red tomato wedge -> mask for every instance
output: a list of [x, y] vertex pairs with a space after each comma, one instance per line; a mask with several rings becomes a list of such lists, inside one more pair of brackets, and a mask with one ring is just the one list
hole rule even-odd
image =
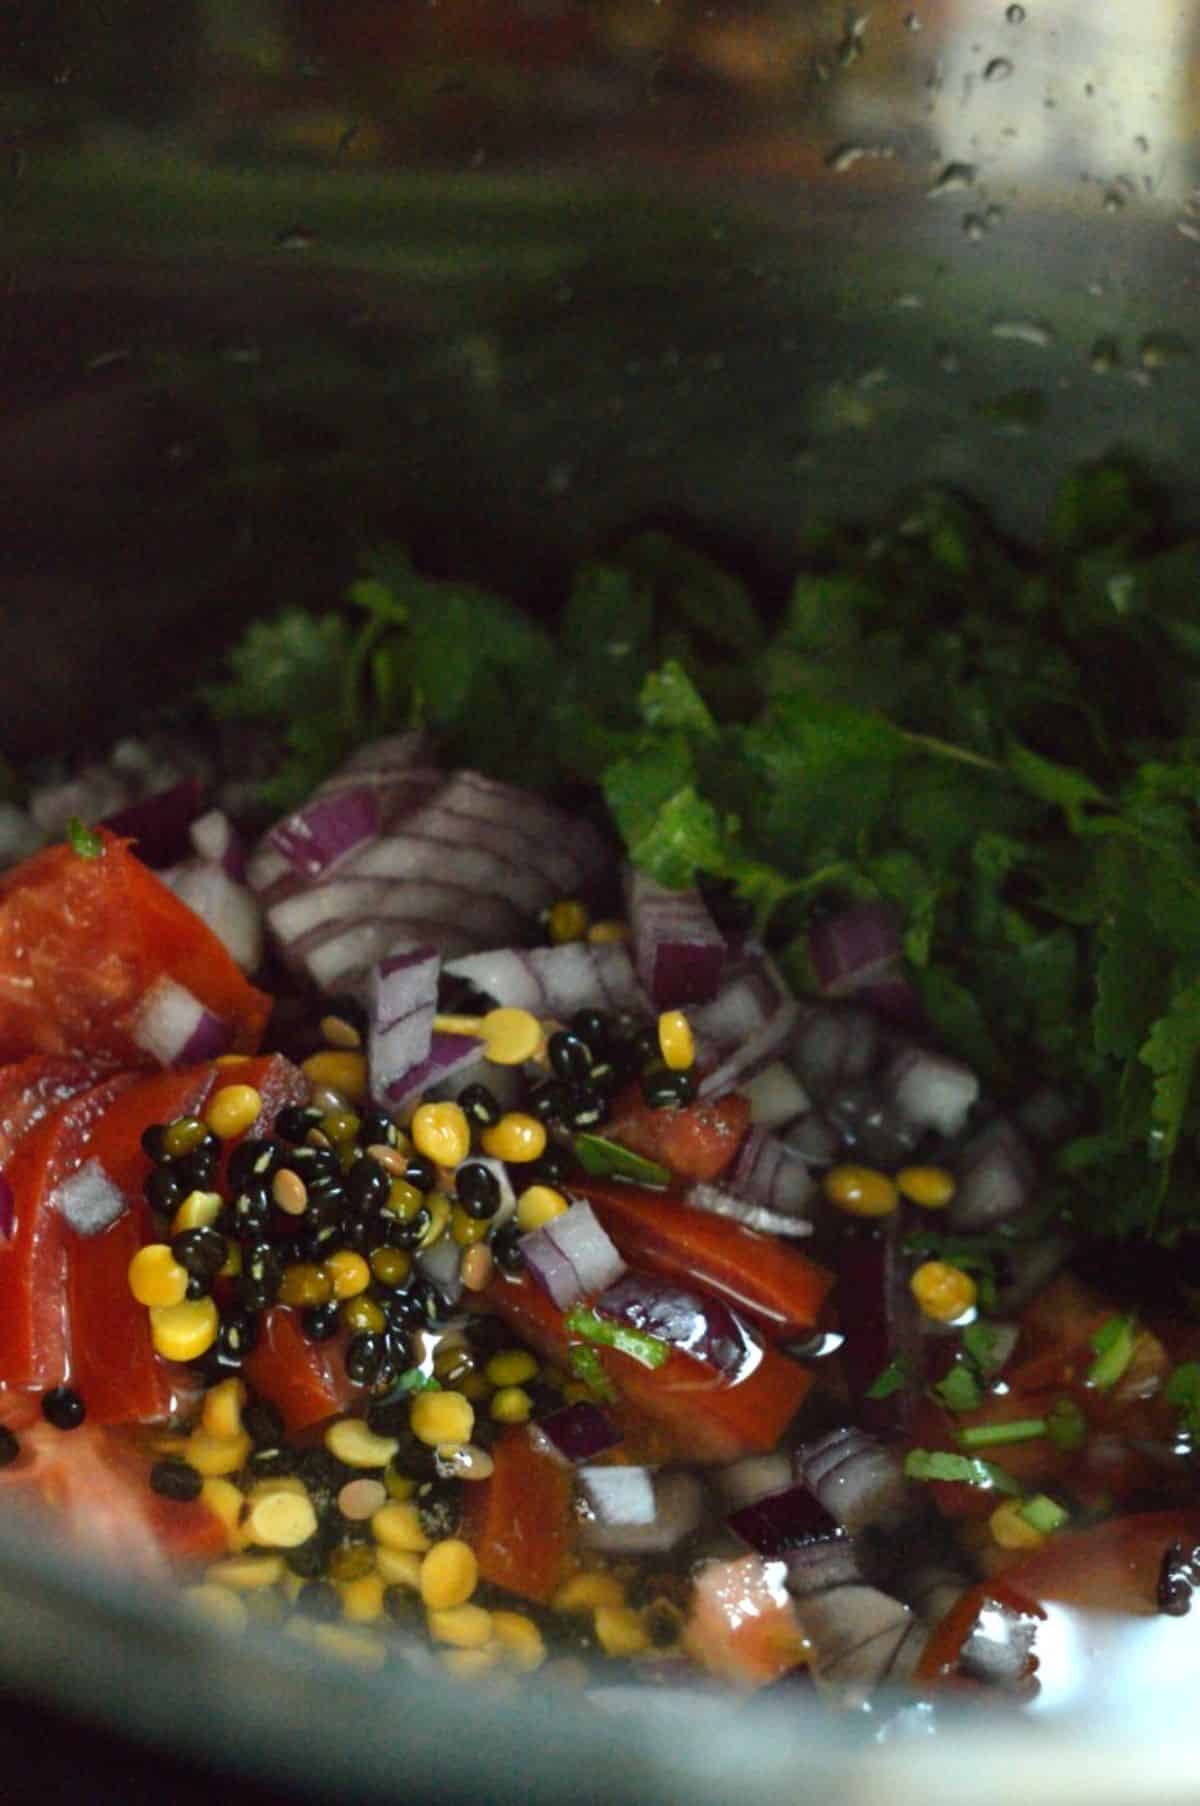
[[67, 1232], [72, 1383], [85, 1401], [89, 1421], [98, 1424], [138, 1423], [167, 1417], [172, 1408], [175, 1390], [173, 1368], [154, 1353], [147, 1310], [132, 1297], [128, 1281], [129, 1262], [145, 1242], [160, 1239], [153, 1215], [142, 1195], [142, 1183], [150, 1163], [140, 1147], [141, 1132], [150, 1124], [202, 1111], [218, 1069], [207, 1066], [180, 1073], [167, 1072], [138, 1078], [119, 1095], [95, 1125], [83, 1150], [85, 1162], [95, 1160], [126, 1200], [126, 1212], [98, 1236]]
[[97, 1055], [125, 1064], [149, 1063], [133, 1034], [139, 1006], [155, 981], [167, 977], [191, 993], [205, 1008], [228, 1023], [232, 1049], [252, 1051], [258, 1046], [271, 1006], [270, 998], [250, 986], [214, 934], [111, 833], [101, 829], [102, 853], [87, 859], [65, 844], [48, 847], [0, 878], [0, 1061], [19, 1060], [32, 1053]]
[[528, 1599], [546, 1603], [565, 1577], [570, 1548], [572, 1496], [571, 1473], [559, 1462], [534, 1448], [526, 1427], [513, 1426], [502, 1433], [491, 1450], [495, 1468], [490, 1478], [466, 1488], [463, 1537], [474, 1549], [483, 1579]]
[[226, 1528], [201, 1500], [171, 1501], [154, 1494], [148, 1483], [153, 1456], [119, 1432], [87, 1425], [65, 1434], [40, 1421], [17, 1428], [21, 1449], [17, 1461], [0, 1471], [0, 1508], [33, 1510], [43, 1525], [48, 1513], [80, 1553], [152, 1579], [167, 1578], [170, 1561], [208, 1561], [228, 1552]]
[[691, 1608], [683, 1639], [685, 1651], [708, 1672], [743, 1692], [770, 1684], [807, 1659], [808, 1647], [782, 1577], [773, 1579], [760, 1555], [750, 1554], [733, 1560], [709, 1562], [695, 1577]]
[[748, 1229], [737, 1222], [696, 1209], [674, 1195], [608, 1180], [584, 1176], [570, 1180], [570, 1190], [587, 1199], [620, 1251], [631, 1264], [645, 1266], [683, 1282], [697, 1284], [744, 1313], [773, 1340], [801, 1336], [814, 1327], [833, 1284], [833, 1275], [784, 1242]]
[[634, 1090], [618, 1099], [614, 1115], [605, 1132], [609, 1137], [644, 1157], [669, 1168], [677, 1177], [689, 1181], [714, 1182], [730, 1166], [750, 1125], [751, 1109], [749, 1099], [736, 1092], [681, 1108], [650, 1108]]
[[24, 1136], [53, 1109], [96, 1083], [106, 1075], [107, 1063], [64, 1056], [34, 1056], [0, 1067], [0, 1174], [4, 1171]]
[[43, 1388], [63, 1383], [71, 1372], [67, 1289], [70, 1228], [52, 1201], [57, 1187], [80, 1167], [89, 1134], [119, 1094], [135, 1081], [132, 1073], [112, 1076], [53, 1109], [25, 1136], [4, 1172], [12, 1193], [14, 1217], [11, 1237], [0, 1250], [0, 1384], [9, 1387], [37, 1386]]
[[[1175, 1636], [1189, 1667], [1194, 1667], [1197, 1628], [1193, 1619], [1173, 1620], [1157, 1616], [1155, 1598], [1164, 1551], [1178, 1540], [1189, 1554], [1200, 1542], [1200, 1509], [1144, 1513], [1115, 1518], [1084, 1530], [1055, 1533], [1038, 1549], [1007, 1567], [1002, 1575], [980, 1583], [961, 1599], [933, 1633], [921, 1659], [917, 1677], [927, 1682], [954, 1680], [964, 1642], [989, 1601], [1053, 1627], [1056, 1607], [1142, 1619], [1156, 1618], [1162, 1632], [1188, 1631], [1191, 1645]], [[1097, 1633], [1095, 1647], [1121, 1659], [1150, 1657], [1151, 1672], [1141, 1675], [1142, 1683], [1154, 1681], [1153, 1665], [1157, 1661], [1160, 1674], [1170, 1671], [1173, 1651], [1159, 1639], [1155, 1646], [1133, 1643], [1126, 1649]], [[1093, 1655], [1090, 1638], [1075, 1636], [1074, 1641], [1086, 1657]], [[1033, 1630], [1033, 1655], [1038, 1656], [1038, 1629]]]
[[275, 1306], [265, 1313], [261, 1321], [259, 1341], [243, 1366], [244, 1378], [255, 1393], [274, 1404], [283, 1416], [285, 1428], [290, 1433], [300, 1432], [349, 1407], [360, 1391], [346, 1376], [342, 1360], [342, 1339], [316, 1344], [304, 1336], [297, 1314], [287, 1307]]
[[[651, 1369], [626, 1356], [602, 1347], [595, 1351], [612, 1385], [627, 1404], [666, 1434], [662, 1458], [722, 1462], [773, 1448], [810, 1389], [812, 1373], [769, 1347], [762, 1348], [760, 1361], [746, 1377], [732, 1384], [703, 1363], [676, 1349], [661, 1368]], [[481, 1298], [482, 1306], [501, 1316], [523, 1339], [552, 1359], [566, 1361], [568, 1341], [563, 1314], [529, 1277], [494, 1279]], [[636, 1447], [639, 1438], [632, 1432], [628, 1440]]]

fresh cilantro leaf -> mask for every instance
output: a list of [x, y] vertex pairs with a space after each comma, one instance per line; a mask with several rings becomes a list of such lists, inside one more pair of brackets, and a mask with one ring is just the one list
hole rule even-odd
[[569, 1335], [579, 1337], [585, 1341], [605, 1346], [630, 1357], [645, 1367], [656, 1369], [666, 1364], [671, 1354], [670, 1344], [645, 1332], [601, 1316], [577, 1305], [566, 1314], [563, 1324]]
[[677, 660], [667, 660], [659, 670], [650, 672], [642, 684], [639, 700], [642, 717], [648, 727], [694, 733], [706, 738], [716, 737], [716, 726], [711, 713], [692, 681]]
[[88, 826], [77, 816], [72, 816], [67, 823], [66, 836], [71, 849], [80, 857], [91, 860], [100, 857], [104, 849], [104, 843], [100, 834], [94, 829]]
[[290, 722], [340, 706], [339, 680], [351, 646], [347, 620], [336, 614], [315, 615], [294, 608], [269, 619], [252, 622], [229, 656], [231, 676], [226, 683], [211, 687], [206, 693], [210, 706], [220, 718]]
[[1169, 1376], [1164, 1389], [1164, 1395], [1168, 1403], [1175, 1407], [1182, 1423], [1192, 1438], [1200, 1441], [1200, 1362], [1191, 1361], [1178, 1364]]
[[984, 1392], [978, 1376], [971, 1365], [963, 1361], [957, 1361], [949, 1369], [943, 1379], [933, 1387], [933, 1392], [948, 1409], [956, 1413], [963, 1413], [977, 1409], [983, 1402]]
[[594, 1348], [576, 1341], [568, 1346], [568, 1364], [572, 1373], [588, 1387], [596, 1398], [602, 1402], [615, 1403], [617, 1398], [616, 1391], [609, 1379]]
[[1107, 800], [1101, 789], [1085, 774], [1044, 757], [1013, 738], [1009, 743], [1006, 756], [1009, 767], [1022, 787], [1044, 802], [1055, 804], [1062, 809], [1071, 827], [1076, 830], [1084, 818], [1085, 804], [1104, 804]]
[[671, 1177], [669, 1170], [621, 1145], [601, 1136], [581, 1132], [574, 1135], [571, 1144], [576, 1157], [586, 1172], [595, 1176], [615, 1176], [629, 1179], [647, 1186], [662, 1187], [669, 1185]]
[[1154, 1076], [1147, 1147], [1150, 1157], [1167, 1173], [1189, 1113], [1195, 1064], [1200, 1051], [1200, 982], [1193, 982], [1177, 990], [1140, 1050], [1139, 1058]]
[[1018, 1497], [1022, 1488], [1003, 1468], [983, 1458], [943, 1451], [934, 1451], [917, 1448], [909, 1451], [904, 1464], [905, 1476], [916, 1480], [961, 1483]]
[[1083, 1447], [1087, 1439], [1087, 1422], [1075, 1401], [1065, 1396], [1057, 1400], [1047, 1415], [1046, 1432], [1048, 1437], [1061, 1452], [1075, 1452]]
[[1095, 1358], [1089, 1366], [1087, 1380], [1089, 1385], [1100, 1390], [1109, 1389], [1121, 1378], [1133, 1358], [1136, 1334], [1136, 1319], [1128, 1313], [1109, 1317], [1089, 1339]]
[[761, 643], [763, 631], [760, 617], [743, 583], [698, 552], [661, 532], [648, 531], [631, 540], [621, 551], [619, 563], [658, 597], [662, 610], [742, 659], [751, 660]]
[[989, 1375], [1001, 1369], [1005, 1361], [1001, 1351], [1001, 1338], [995, 1325], [982, 1317], [964, 1327], [959, 1337], [965, 1354], [982, 1374]]
[[874, 1400], [882, 1400], [891, 1396], [910, 1382], [912, 1376], [910, 1364], [902, 1354], [898, 1354], [885, 1366], [866, 1389], [865, 1397]]

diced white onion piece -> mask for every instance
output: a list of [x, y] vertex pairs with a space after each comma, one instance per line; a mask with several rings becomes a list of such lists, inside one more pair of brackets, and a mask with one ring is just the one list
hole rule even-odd
[[796, 1450], [796, 1476], [807, 1485], [825, 1508], [851, 1535], [873, 1525], [894, 1525], [905, 1514], [909, 1493], [901, 1465], [893, 1451], [859, 1429], [850, 1427], [834, 1431]]
[[164, 1066], [184, 1065], [202, 1062], [228, 1050], [230, 1039], [229, 1025], [210, 1011], [187, 989], [165, 976], [158, 979], [144, 997], [133, 1027], [132, 1037], [136, 1044]]
[[[583, 1521], [580, 1528], [580, 1540], [588, 1548], [614, 1553], [664, 1553], [674, 1548], [699, 1527], [703, 1511], [703, 1495], [699, 1479], [691, 1472], [673, 1471], [653, 1474], [653, 1511], [649, 1521], [625, 1521], [603, 1522], [593, 1506], [593, 1515]], [[581, 1471], [604, 1475], [643, 1471], [605, 1467]], [[627, 1494], [629, 1509], [642, 1510], [632, 1486]], [[608, 1509], [616, 1509], [616, 1500], [609, 1496]]]
[[124, 1194], [112, 1181], [99, 1160], [92, 1158], [59, 1183], [51, 1195], [49, 1203], [81, 1236], [94, 1236], [106, 1229], [123, 1214], [127, 1206]]
[[754, 1126], [745, 1135], [732, 1166], [723, 1179], [724, 1189], [761, 1208], [787, 1216], [799, 1215], [816, 1190], [809, 1168], [780, 1139], [765, 1128]]
[[463, 1293], [463, 1284], [460, 1273], [462, 1250], [450, 1235], [446, 1234], [430, 1247], [417, 1255], [416, 1264], [424, 1276], [434, 1284], [449, 1305], [457, 1304]]
[[811, 1100], [794, 1072], [782, 1060], [774, 1060], [745, 1082], [741, 1089], [751, 1102], [751, 1123], [768, 1129], [775, 1128], [807, 1112], [811, 1107]]
[[626, 1266], [618, 1250], [586, 1201], [577, 1201], [559, 1216], [550, 1220], [544, 1227], [544, 1232], [573, 1267], [578, 1277], [583, 1295], [590, 1295], [604, 1290], [625, 1272]]
[[902, 1115], [915, 1126], [932, 1129], [947, 1137], [954, 1137], [963, 1128], [970, 1110], [979, 1097], [980, 1084], [976, 1075], [960, 1062], [926, 1049], [910, 1048], [898, 1055], [885, 1078], [888, 1094]]
[[164, 876], [171, 889], [211, 930], [244, 972], [254, 972], [262, 961], [263, 929], [261, 909], [254, 895], [246, 886], [235, 881], [220, 864], [197, 858], [174, 868]]
[[776, 1450], [765, 1454], [748, 1456], [726, 1467], [710, 1470], [709, 1477], [717, 1489], [727, 1510], [734, 1510], [785, 1490], [794, 1482], [793, 1459], [788, 1451]]
[[579, 1466], [576, 1480], [601, 1525], [647, 1525], [653, 1522], [655, 1515], [655, 1489], [653, 1472], [644, 1466]]

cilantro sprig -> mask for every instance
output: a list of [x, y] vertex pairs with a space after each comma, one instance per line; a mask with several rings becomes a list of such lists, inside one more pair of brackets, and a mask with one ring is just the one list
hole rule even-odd
[[1072, 1103], [1077, 1132], [1057, 1153], [1046, 1196], [1049, 1213], [1087, 1234], [1175, 1236], [1200, 1224], [1200, 636], [1194, 624], [1199, 544], [1173, 536], [1157, 496], [1136, 470], [1114, 461], [1078, 471], [1051, 505], [1041, 546], [1016, 550], [958, 496], [928, 491], [881, 524], [810, 532], [788, 603], [769, 618], [735, 576], [657, 532], [579, 569], [557, 621], [539, 619], [473, 585], [430, 580], [394, 550], [374, 553], [341, 610], [256, 623], [230, 657], [230, 679], [209, 696], [218, 713], [275, 724], [287, 755], [269, 795], [280, 806], [296, 803], [361, 737], [419, 723], [431, 728], [447, 760], [478, 765], [499, 777], [592, 799], [638, 865], [670, 887], [707, 875], [736, 893], [797, 981], [808, 977], [806, 911], [818, 897], [882, 898], [899, 913], [908, 968], [936, 1036], [978, 1068], [1002, 1102], [1047, 1082]]

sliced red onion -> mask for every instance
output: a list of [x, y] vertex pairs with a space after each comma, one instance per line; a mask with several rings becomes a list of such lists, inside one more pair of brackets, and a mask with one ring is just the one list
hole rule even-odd
[[760, 1208], [785, 1217], [800, 1217], [815, 1192], [815, 1184], [807, 1166], [793, 1154], [781, 1139], [763, 1127], [751, 1127], [743, 1139], [732, 1167], [723, 1177], [722, 1188]]
[[231, 1038], [229, 1023], [208, 1010], [192, 993], [169, 978], [163, 976], [146, 992], [133, 1027], [132, 1037], [137, 1045], [164, 1066], [187, 1065], [209, 1060], [228, 1050]]
[[622, 1436], [602, 1410], [595, 1404], [582, 1400], [549, 1414], [531, 1427], [531, 1436], [537, 1445], [568, 1463], [575, 1464], [588, 1461], [621, 1442]]
[[543, 863], [565, 857], [570, 861], [571, 884], [554, 884], [559, 895], [585, 890], [604, 875], [612, 863], [611, 847], [589, 823], [548, 803], [533, 793], [487, 778], [472, 770], [456, 773], [460, 785], [459, 806], [491, 820], [504, 820], [529, 843]]
[[[329, 794], [320, 792], [301, 810], [283, 819], [269, 831], [264, 845], [284, 860], [296, 876], [308, 882], [322, 877], [352, 852], [380, 834], [381, 818], [377, 793], [365, 783]], [[261, 868], [251, 864], [250, 872], [253, 882], [261, 879]]]
[[573, 1268], [578, 1278], [581, 1297], [603, 1292], [626, 1272], [626, 1266], [615, 1244], [600, 1223], [589, 1203], [581, 1200], [575, 1202], [558, 1217], [551, 1219], [539, 1233], [544, 1233]]
[[579, 1008], [593, 1006], [616, 1012], [646, 1010], [647, 1001], [639, 986], [629, 954], [621, 944], [571, 943], [560, 947], [533, 949], [501, 948], [449, 961], [446, 970], [504, 1006], [527, 1009], [540, 1016], [567, 1018]]
[[928, 1019], [920, 996], [899, 961], [890, 973], [886, 971], [855, 989], [853, 995], [857, 1003], [888, 1023], [913, 1031], [928, 1032]]
[[820, 1502], [849, 1534], [856, 1534], [870, 1526], [891, 1526], [899, 1522], [909, 1509], [909, 1494], [901, 1463], [893, 1451], [855, 1427], [845, 1427], [798, 1448], [795, 1459], [797, 1477], [809, 1486]]
[[[338, 930], [351, 921], [373, 920], [381, 924], [385, 952], [389, 923], [417, 918], [440, 920], [474, 936], [494, 936], [501, 941], [512, 939], [523, 926], [523, 917], [505, 898], [482, 894], [450, 877], [397, 881], [341, 874], [328, 882], [299, 891], [272, 904], [268, 910], [268, 919], [286, 954], [319, 928]], [[443, 870], [453, 872], [454, 866], [444, 861]], [[400, 931], [393, 930], [392, 939], [399, 939]]]
[[857, 902], [825, 918], [811, 928], [808, 937], [809, 953], [822, 993], [844, 996], [885, 974], [890, 976], [901, 953], [899, 924], [895, 913], [888, 905], [878, 902]]
[[174, 892], [210, 929], [243, 971], [252, 973], [261, 965], [263, 948], [263, 926], [260, 906], [248, 887], [232, 879], [221, 865], [194, 857], [163, 875]]
[[246, 851], [240, 835], [226, 813], [219, 809], [212, 809], [192, 819], [188, 830], [192, 848], [199, 857], [222, 868], [230, 878], [242, 883], [246, 876]]
[[[882, 1434], [906, 1430], [914, 1414], [923, 1378], [922, 1319], [909, 1285], [909, 1263], [902, 1248], [903, 1218], [898, 1211], [879, 1228], [844, 1233], [837, 1246], [835, 1300], [842, 1333], [841, 1364], [856, 1418], [869, 1430]], [[870, 1396], [875, 1383], [896, 1362], [901, 1383], [884, 1398]]]
[[722, 1300], [680, 1287], [641, 1270], [627, 1273], [606, 1289], [593, 1306], [598, 1315], [625, 1323], [714, 1367], [732, 1381], [745, 1376], [758, 1363], [759, 1344], [751, 1331]]
[[813, 1646], [811, 1662], [818, 1685], [833, 1691], [845, 1706], [863, 1704], [874, 1688], [886, 1682], [900, 1682], [913, 1676], [928, 1634], [915, 1614], [900, 1601], [869, 1585], [846, 1584], [831, 1590], [810, 1593], [797, 1607], [801, 1627]]
[[856, 1547], [845, 1534], [840, 1532], [827, 1539], [799, 1545], [787, 1554], [788, 1588], [798, 1602], [813, 1596], [860, 1583], [863, 1579]]
[[15, 1198], [11, 1184], [4, 1175], [0, 1172], [0, 1241], [7, 1241], [11, 1238], [15, 1224]]
[[498, 1005], [528, 1010], [539, 1017], [550, 1014], [548, 996], [537, 967], [533, 963], [531, 952], [517, 948], [502, 947], [488, 951], [470, 954], [449, 961], [446, 968], [448, 974], [462, 979], [474, 990], [494, 999]]
[[706, 1003], [716, 995], [727, 958], [727, 947], [698, 890], [671, 891], [659, 885], [643, 873], [627, 868], [625, 878], [626, 902], [633, 933], [635, 963], [640, 980], [658, 1009]]
[[472, 935], [458, 932], [441, 920], [415, 917], [409, 918], [368, 919], [324, 926], [293, 948], [293, 963], [305, 971], [318, 988], [366, 994], [371, 966], [387, 954], [427, 944], [437, 945], [446, 956], [473, 945]]
[[545, 897], [545, 884], [527, 864], [463, 840], [432, 835], [429, 828], [430, 809], [426, 807], [405, 819], [403, 831], [390, 832], [364, 847], [342, 869], [358, 877], [384, 879], [397, 886], [406, 887], [415, 882], [435, 882], [449, 874], [465, 889], [508, 902], [523, 918], [535, 915]]
[[[630, 1554], [665, 1553], [675, 1548], [697, 1529], [703, 1516], [703, 1492], [698, 1478], [689, 1471], [652, 1473], [652, 1517], [643, 1522], [644, 1494], [639, 1486], [629, 1485], [625, 1494], [628, 1510], [639, 1515], [632, 1521], [603, 1521], [588, 1495], [590, 1509], [580, 1525], [580, 1539], [584, 1546], [597, 1551]], [[646, 1470], [611, 1468], [580, 1469], [580, 1475], [644, 1474]], [[605, 1509], [614, 1513], [622, 1509], [614, 1487], [606, 1496]]]
[[716, 1095], [743, 1084], [775, 1059], [789, 1043], [800, 1009], [773, 961], [759, 949], [752, 948], [737, 968], [729, 972], [714, 1002], [691, 1014], [692, 1027], [705, 1056], [705, 1069], [697, 1091], [701, 1097]]
[[726, 1522], [734, 1533], [765, 1557], [776, 1560], [804, 1543], [827, 1540], [838, 1533], [838, 1524], [805, 1484], [794, 1484], [786, 1489], [741, 1507], [729, 1514]]
[[388, 1090], [372, 1093], [394, 1109], [401, 1109], [425, 1094], [443, 1090], [459, 1078], [464, 1085], [468, 1081], [464, 1075], [475, 1070], [482, 1058], [479, 1038], [443, 1034], [435, 1031], [427, 1058], [410, 1070]]
[[460, 1273], [462, 1250], [450, 1235], [444, 1235], [430, 1247], [417, 1254], [416, 1264], [420, 1271], [439, 1291], [448, 1305], [456, 1305], [461, 1298], [464, 1288]]
[[370, 1029], [368, 1041], [368, 1064], [373, 1095], [388, 1095], [430, 1057], [441, 956], [429, 946], [387, 956], [371, 972], [369, 984]]
[[779, 1449], [765, 1454], [748, 1456], [726, 1467], [709, 1470], [708, 1477], [730, 1512], [787, 1489], [794, 1481], [794, 1465], [791, 1451]]
[[790, 1152], [812, 1170], [829, 1166], [837, 1160], [840, 1150], [840, 1141], [833, 1128], [826, 1119], [813, 1110], [785, 1124], [780, 1131], [780, 1139]]
[[112, 832], [135, 841], [134, 852], [141, 861], [152, 868], [162, 870], [185, 858], [189, 850], [189, 828], [201, 808], [202, 786], [197, 778], [189, 778], [169, 788], [141, 798], [105, 816], [104, 823]]
[[420, 808], [421, 825], [431, 838], [483, 849], [526, 871], [538, 884], [542, 900], [548, 895], [572, 895], [589, 876], [571, 849], [570, 836], [561, 837], [541, 815], [542, 803], [536, 799], [537, 819], [527, 811], [528, 796], [512, 789], [506, 792], [471, 771], [459, 771], [450, 775]]
[[766, 1129], [775, 1129], [803, 1115], [811, 1109], [811, 1099], [790, 1067], [780, 1060], [774, 1060], [743, 1084], [741, 1089], [750, 1102], [752, 1123]]
[[124, 1214], [128, 1204], [124, 1194], [113, 1182], [99, 1161], [94, 1158], [88, 1160], [72, 1174], [60, 1182], [51, 1194], [49, 1202], [79, 1235], [87, 1237], [98, 1235]]
[[799, 1020], [790, 1050], [792, 1063], [802, 1082], [815, 1096], [824, 1097], [847, 1084], [865, 1078], [876, 1065], [880, 1044], [879, 1024], [870, 1012], [855, 1006], [824, 1005], [808, 1010]]
[[727, 1217], [761, 1233], [790, 1237], [804, 1237], [813, 1233], [813, 1226], [809, 1218], [786, 1216], [752, 1203], [742, 1196], [721, 1186], [699, 1182], [689, 1187], [685, 1194], [686, 1201], [698, 1209], [717, 1215]]
[[927, 1049], [913, 1047], [905, 1050], [893, 1061], [884, 1081], [887, 1092], [903, 1116], [921, 1129], [931, 1129], [947, 1138], [959, 1134], [980, 1094], [979, 1080], [971, 1070], [960, 1062]]
[[1036, 1176], [1036, 1167], [1027, 1143], [1011, 1123], [1000, 1117], [985, 1127], [964, 1149], [957, 1165], [957, 1189], [948, 1215], [954, 1229], [971, 1232], [984, 1230], [1019, 1213], [1030, 1200]]
[[574, 1266], [551, 1240], [543, 1228], [521, 1236], [520, 1246], [528, 1271], [560, 1310], [566, 1310], [579, 1301], [584, 1293]]

